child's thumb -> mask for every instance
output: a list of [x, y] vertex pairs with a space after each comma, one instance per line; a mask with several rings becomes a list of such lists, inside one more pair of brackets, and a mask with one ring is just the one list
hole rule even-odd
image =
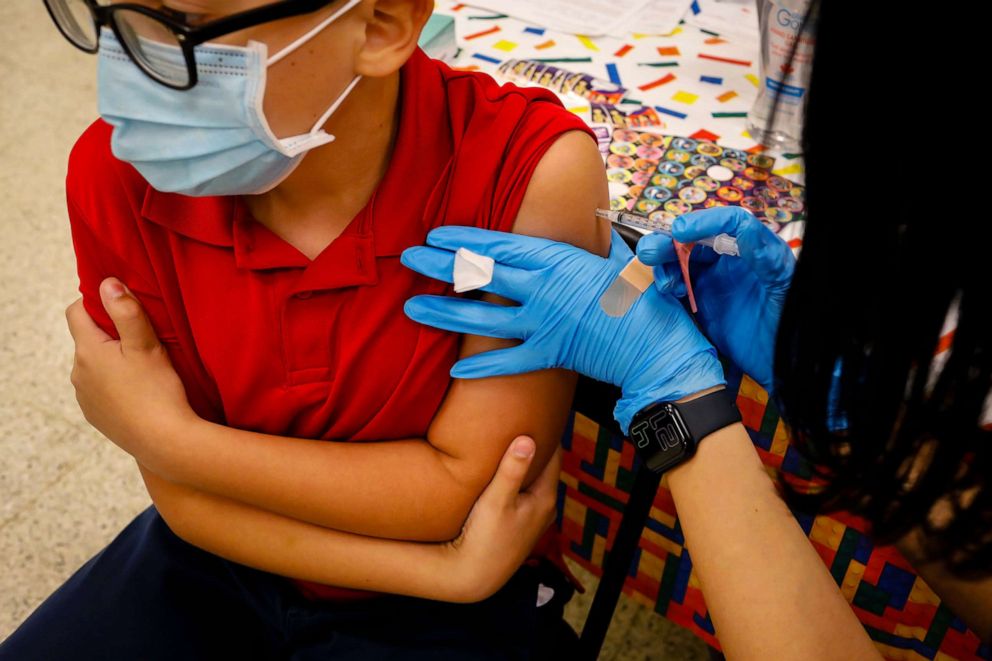
[[107, 278], [101, 283], [100, 290], [101, 299], [105, 309], [116, 327], [122, 346], [123, 351], [134, 350], [150, 350], [159, 344], [157, 336], [140, 303], [126, 287], [122, 282], [115, 278]]
[[505, 503], [513, 503], [520, 492], [528, 469], [535, 455], [536, 445], [533, 439], [525, 435], [521, 435], [513, 440], [506, 451], [488, 488], [490, 494]]

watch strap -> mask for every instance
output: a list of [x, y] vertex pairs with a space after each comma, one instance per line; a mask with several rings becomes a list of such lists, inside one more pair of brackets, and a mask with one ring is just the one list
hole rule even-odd
[[672, 403], [681, 416], [684, 424], [693, 440], [697, 443], [707, 436], [720, 429], [741, 421], [741, 416], [736, 406], [736, 394], [726, 389], [722, 389], [686, 402]]

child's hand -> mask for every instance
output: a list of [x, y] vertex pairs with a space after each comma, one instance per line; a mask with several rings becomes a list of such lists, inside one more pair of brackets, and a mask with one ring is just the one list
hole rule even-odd
[[157, 445], [150, 440], [151, 433], [196, 417], [186, 398], [184, 387], [137, 299], [116, 278], [107, 278], [101, 285], [100, 292], [103, 303], [121, 338], [116, 340], [101, 329], [85, 311], [81, 298], [66, 309], [67, 322], [75, 344], [75, 352], [71, 379], [79, 405], [87, 421], [111, 440], [143, 464], [148, 465], [147, 453]]
[[500, 463], [494, 476], [473, 507], [458, 538], [441, 546], [447, 558], [445, 566], [450, 568], [464, 601], [480, 601], [497, 592], [519, 568], [541, 536], [554, 519], [557, 487], [561, 465], [561, 450], [559, 446], [542, 472], [529, 488], [521, 492], [522, 484], [535, 452], [535, 442], [527, 436], [519, 436], [511, 443]]

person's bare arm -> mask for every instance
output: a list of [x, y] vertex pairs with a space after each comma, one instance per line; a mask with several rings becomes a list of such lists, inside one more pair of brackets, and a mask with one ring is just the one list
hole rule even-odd
[[[456, 537], [470, 508], [494, 472], [500, 456], [513, 438], [524, 433], [536, 439], [538, 449], [530, 478], [542, 468], [558, 444], [571, 403], [575, 375], [557, 369], [518, 376], [453, 382], [424, 439], [406, 439], [369, 443], [341, 443], [279, 437], [234, 429], [177, 413], [175, 407], [155, 407], [166, 387], [150, 383], [158, 374], [166, 385], [177, 377], [163, 373], [162, 365], [142, 361], [140, 349], [147, 344], [149, 354], [155, 351], [152, 337], [133, 342], [140, 350], [132, 366], [112, 351], [98, 360], [77, 349], [77, 396], [90, 422], [149, 468], [169, 481], [327, 528], [394, 539], [445, 540]], [[588, 134], [565, 134], [549, 149], [534, 173], [516, 221], [515, 231], [567, 241], [604, 255], [609, 241], [608, 227], [594, 217], [594, 208], [607, 203], [606, 182], [597, 148]], [[118, 308], [114, 321], [123, 340], [122, 324], [140, 324], [140, 308], [127, 302], [109, 303], [103, 289], [105, 304], [136, 308], [126, 312]], [[503, 341], [478, 337], [464, 337], [461, 356], [506, 345]], [[147, 326], [136, 335], [151, 334]]]
[[919, 575], [950, 609], [958, 616], [986, 643], [992, 643], [992, 610], [989, 606], [992, 602], [992, 577], [973, 580], [967, 580], [954, 575], [942, 561], [924, 560], [919, 530], [915, 531], [899, 541], [896, 546], [907, 558]]
[[[509, 427], [521, 430], [542, 421], [545, 426], [544, 438], [538, 439], [538, 453], [526, 483], [535, 477], [558, 445], [570, 407], [576, 379], [573, 373], [558, 369], [507, 377], [497, 377], [475, 380], [455, 380], [427, 436], [437, 448], [458, 447], [474, 452], [476, 448], [458, 438], [460, 428], [471, 427], [473, 436], [485, 437], [486, 427], [493, 418], [513, 420]], [[566, 242], [603, 256], [609, 252], [610, 225], [595, 218], [595, 208], [608, 207], [609, 199], [601, 158], [595, 144], [586, 133], [572, 132], [563, 135], [545, 154], [532, 177], [513, 229], [514, 233], [541, 237]], [[517, 342], [481, 336], [468, 335], [463, 338], [461, 357], [510, 346]], [[487, 449], [488, 458], [478, 460], [483, 479], [488, 479], [500, 450], [499, 444]], [[485, 293], [483, 301], [510, 303], [496, 296]], [[568, 190], [570, 195], [561, 195], [562, 190]]]
[[500, 460], [497, 471], [473, 508], [459, 537], [448, 543], [399, 542], [333, 531], [167, 482], [139, 465], [145, 484], [160, 514], [176, 535], [195, 546], [235, 562], [280, 575], [329, 584], [455, 602], [479, 601], [496, 592], [513, 574], [554, 517], [560, 459], [559, 451], [527, 490], [521, 491], [522, 483], [534, 455], [535, 445], [532, 439], [517, 438]]
[[696, 456], [670, 472], [667, 477], [685, 537], [717, 635], [728, 659], [739, 660], [795, 659], [844, 661], [881, 658], [820, 558], [775, 489], [742, 425], [736, 424], [709, 436], [700, 443]]
[[438, 544], [385, 540], [331, 530], [289, 518], [204, 492], [169, 482], [138, 466], [156, 508], [176, 535], [193, 545], [230, 560], [278, 575], [344, 587], [377, 591], [450, 601], [460, 601], [464, 596], [438, 576], [446, 576]]

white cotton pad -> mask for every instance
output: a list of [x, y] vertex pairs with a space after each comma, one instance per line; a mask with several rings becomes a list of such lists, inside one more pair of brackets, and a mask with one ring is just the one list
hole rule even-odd
[[453, 269], [453, 276], [454, 292], [461, 293], [478, 289], [489, 284], [492, 280], [495, 262], [492, 258], [477, 254], [465, 248], [459, 248], [455, 254]]

